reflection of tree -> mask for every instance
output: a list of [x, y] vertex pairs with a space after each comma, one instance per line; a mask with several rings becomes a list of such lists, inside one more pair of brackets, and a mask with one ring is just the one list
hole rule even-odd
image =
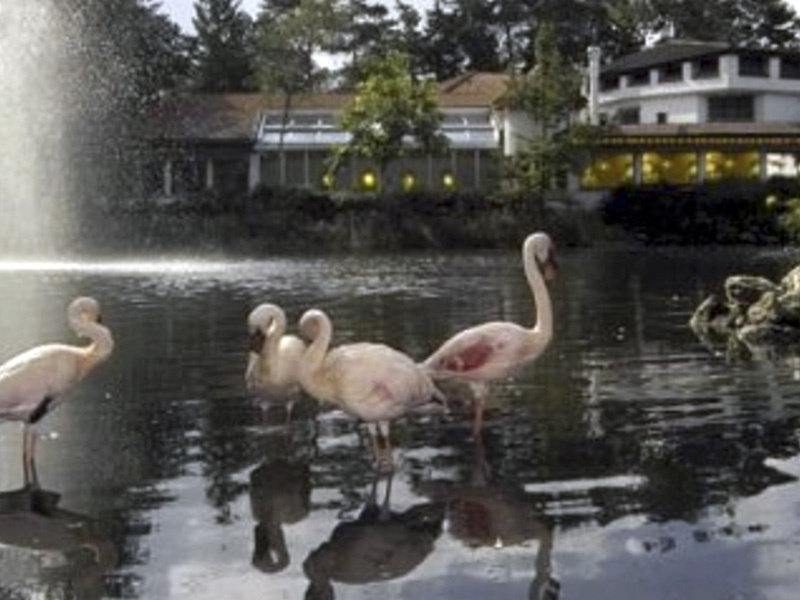
[[0, 494], [0, 598], [30, 597], [101, 598], [104, 594], [104, 574], [116, 565], [118, 556], [115, 546], [88, 517], [58, 508], [59, 493], [29, 487]]
[[374, 481], [368, 499], [356, 520], [340, 522], [334, 529], [329, 539], [310, 553], [303, 563], [303, 569], [310, 582], [306, 595], [307, 599], [332, 599], [334, 595], [332, 581], [355, 584], [395, 579], [413, 571], [433, 550], [434, 543], [441, 533], [444, 511], [441, 503], [424, 503], [413, 506], [402, 512], [392, 511], [389, 506], [392, 476], [388, 475], [385, 496], [380, 505], [377, 501], [378, 477]]

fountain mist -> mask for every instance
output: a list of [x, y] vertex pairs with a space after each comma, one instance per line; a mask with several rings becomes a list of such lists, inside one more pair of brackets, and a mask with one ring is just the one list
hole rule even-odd
[[0, 2], [0, 98], [0, 201], [3, 226], [0, 238], [0, 252], [7, 256], [51, 255], [58, 250], [59, 241], [68, 227], [67, 166], [69, 147], [68, 131], [72, 101], [67, 89], [59, 84], [71, 71], [63, 46], [65, 39], [65, 28], [54, 3], [44, 0], [4, 1]]

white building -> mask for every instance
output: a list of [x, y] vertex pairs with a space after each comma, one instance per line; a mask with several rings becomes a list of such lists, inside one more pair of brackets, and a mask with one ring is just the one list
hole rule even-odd
[[596, 156], [581, 178], [582, 188], [611, 188], [623, 184], [689, 184], [725, 178], [764, 178], [774, 175], [797, 176], [794, 155], [800, 153], [800, 53], [737, 48], [727, 44], [678, 40], [665, 41], [601, 66], [597, 49], [590, 51], [589, 119], [610, 125]]

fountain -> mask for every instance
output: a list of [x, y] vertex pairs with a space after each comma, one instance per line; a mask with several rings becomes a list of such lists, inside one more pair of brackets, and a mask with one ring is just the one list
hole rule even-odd
[[54, 254], [69, 224], [67, 205], [69, 139], [67, 133], [74, 103], [67, 89], [59, 83], [72, 71], [63, 46], [71, 36], [55, 4], [47, 0], [28, 0], [0, 5], [0, 95], [0, 203], [3, 215], [3, 235], [0, 239], [0, 252], [6, 257]]

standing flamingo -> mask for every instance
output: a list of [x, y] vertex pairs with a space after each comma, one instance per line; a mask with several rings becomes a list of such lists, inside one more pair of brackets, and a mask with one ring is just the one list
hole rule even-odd
[[250, 350], [245, 378], [248, 389], [263, 396], [267, 403], [278, 398], [286, 401], [287, 423], [290, 419], [295, 399], [300, 390], [299, 377], [299, 368], [305, 349], [305, 343], [299, 338], [293, 335], [286, 335], [286, 317], [284, 312], [279, 306], [269, 303], [264, 303], [253, 309], [248, 318], [248, 326], [250, 337]]
[[358, 343], [342, 345], [330, 350], [332, 325], [327, 315], [319, 309], [310, 309], [303, 314], [300, 323], [301, 334], [310, 340], [300, 367], [300, 382], [305, 391], [320, 401], [333, 404], [345, 412], [366, 422], [371, 439], [373, 452], [377, 462], [382, 463], [380, 440], [385, 442], [383, 450], [390, 455], [389, 422], [411, 411], [422, 410], [443, 398], [423, 368], [406, 355], [386, 345], [371, 343]]
[[23, 464], [25, 484], [38, 484], [35, 467], [35, 455], [36, 433], [33, 429], [48, 412], [91, 371], [111, 355], [114, 343], [110, 331], [100, 323], [100, 306], [94, 298], [78, 297], [70, 303], [67, 313], [68, 323], [77, 336], [91, 340], [90, 344], [84, 347], [61, 344], [46, 344], [31, 349], [16, 356], [0, 366], [0, 419], [22, 421], [24, 426], [23, 435]]
[[473, 433], [477, 439], [482, 431], [484, 405], [490, 382], [506, 377], [515, 369], [534, 360], [545, 350], [552, 338], [553, 322], [551, 302], [545, 281], [555, 277], [556, 267], [553, 242], [547, 234], [539, 232], [529, 235], [523, 243], [522, 254], [525, 274], [533, 295], [536, 307], [536, 324], [530, 329], [511, 322], [499, 321], [488, 322], [461, 331], [442, 344], [423, 364], [428, 370], [434, 380], [455, 379], [466, 381], [472, 389], [474, 397], [474, 410]]

